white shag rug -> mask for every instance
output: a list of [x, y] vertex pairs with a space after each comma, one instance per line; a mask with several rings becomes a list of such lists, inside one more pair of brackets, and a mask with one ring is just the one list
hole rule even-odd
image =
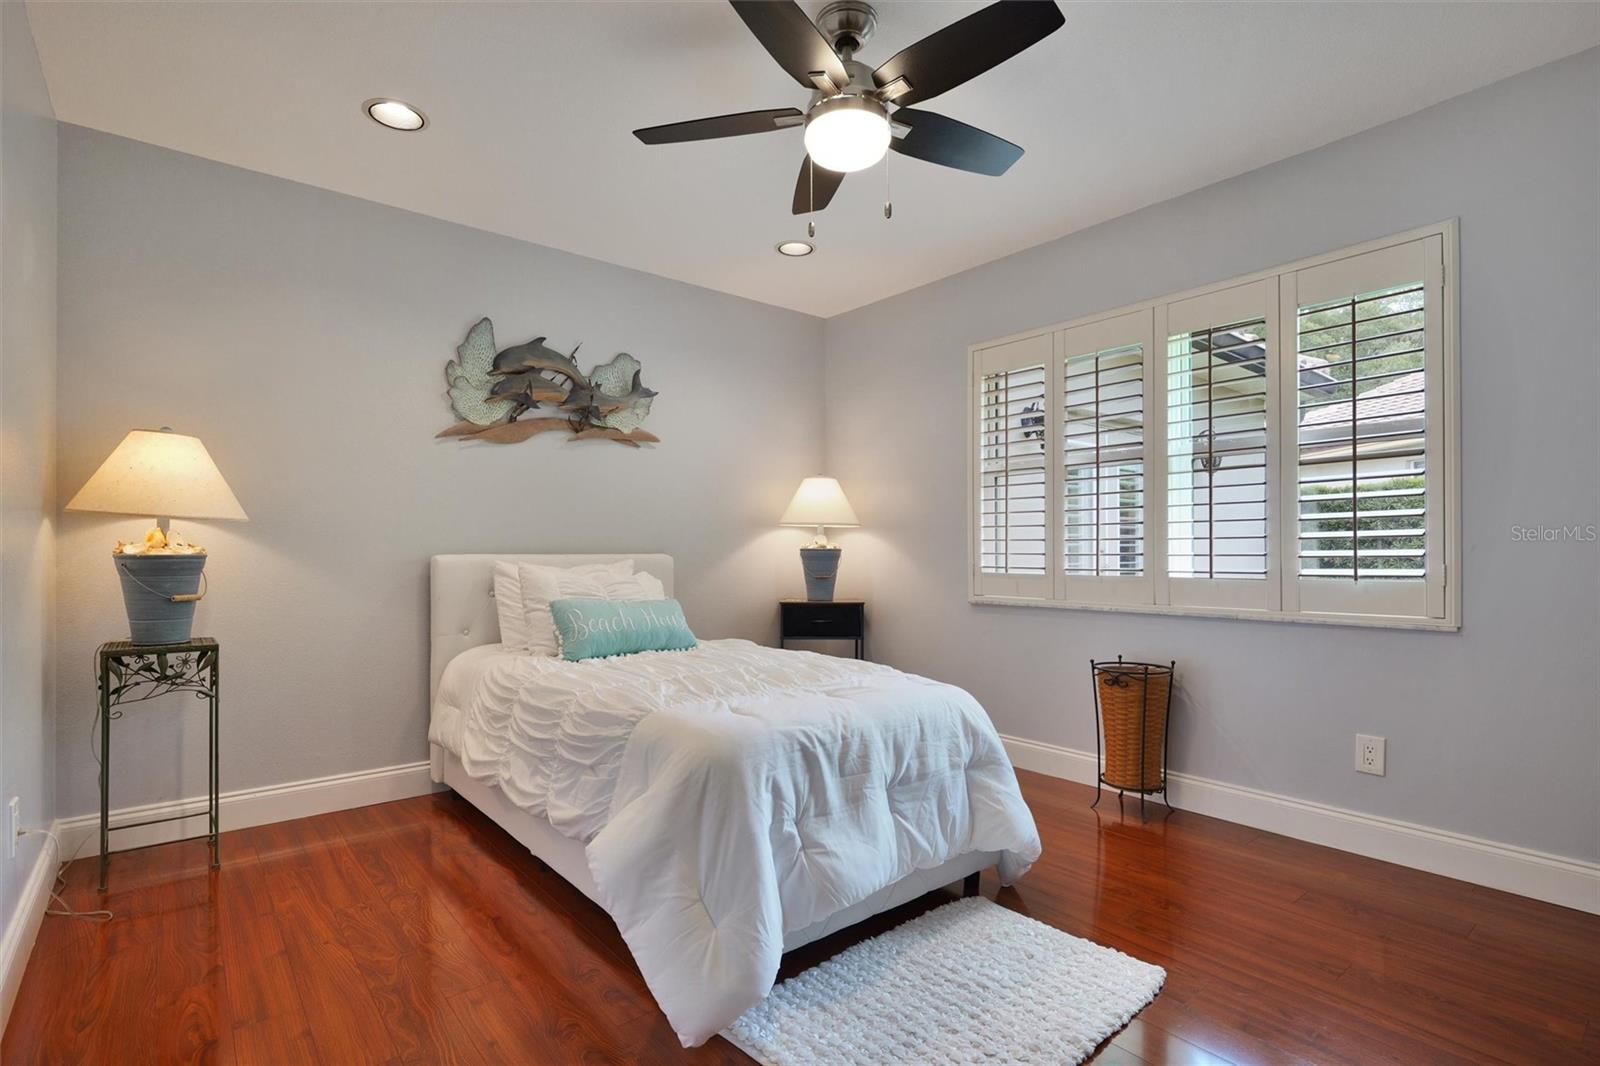
[[976, 896], [947, 904], [877, 937], [862, 942], [777, 986], [721, 1035], [766, 1066], [933, 1064], [956, 1063], [1079, 1063], [1153, 999], [1165, 980], [1165, 970], [1069, 934]]

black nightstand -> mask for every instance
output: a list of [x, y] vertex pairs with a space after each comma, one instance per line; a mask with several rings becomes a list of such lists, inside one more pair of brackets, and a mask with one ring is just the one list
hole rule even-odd
[[849, 640], [854, 642], [855, 658], [864, 660], [865, 621], [863, 600], [814, 601], [793, 599], [780, 600], [780, 649], [790, 640]]

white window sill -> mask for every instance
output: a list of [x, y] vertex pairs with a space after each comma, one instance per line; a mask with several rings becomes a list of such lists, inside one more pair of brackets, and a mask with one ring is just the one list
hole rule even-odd
[[1380, 615], [1298, 613], [1228, 608], [1209, 608], [1146, 604], [1094, 604], [1031, 598], [988, 595], [968, 595], [969, 602], [976, 605], [1029, 607], [1065, 610], [1107, 612], [1316, 624], [1448, 632], [1460, 631], [1459, 620], [1445, 618], [1433, 619]]

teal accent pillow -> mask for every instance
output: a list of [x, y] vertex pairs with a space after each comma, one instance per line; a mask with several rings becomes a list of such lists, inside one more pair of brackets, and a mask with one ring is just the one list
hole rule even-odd
[[631, 601], [579, 598], [552, 600], [550, 607], [562, 658], [575, 661], [652, 651], [686, 650], [696, 647], [698, 642], [689, 628], [680, 604], [674, 599]]

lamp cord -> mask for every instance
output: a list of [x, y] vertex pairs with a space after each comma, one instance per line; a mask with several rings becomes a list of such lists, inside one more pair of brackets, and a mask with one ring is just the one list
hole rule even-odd
[[59, 860], [53, 886], [49, 891], [49, 895], [56, 905], [46, 909], [45, 914], [103, 923], [111, 921], [115, 915], [110, 909], [77, 910], [60, 895], [66, 889], [66, 869], [75, 860], [83, 845], [89, 838], [85, 836], [72, 856], [61, 860], [61, 847], [59, 839], [51, 829], [24, 830], [24, 833], [39, 834], [47, 837]]
[[[47, 910], [46, 914], [103, 922], [109, 921], [115, 916], [111, 910], [78, 911], [65, 901], [59, 893], [64, 890], [66, 869], [78, 856], [89, 837], [85, 836], [80, 842], [73, 855], [61, 860], [58, 866], [54, 889], [49, 893], [59, 906]], [[91, 716], [88, 734], [89, 749], [98, 768], [102, 766], [102, 754], [97, 748], [95, 740], [98, 707], [97, 703]], [[58, 859], [62, 856], [60, 842], [52, 830], [41, 830], [55, 846]], [[98, 690], [100, 679], [97, 668], [93, 673], [93, 680]]]

